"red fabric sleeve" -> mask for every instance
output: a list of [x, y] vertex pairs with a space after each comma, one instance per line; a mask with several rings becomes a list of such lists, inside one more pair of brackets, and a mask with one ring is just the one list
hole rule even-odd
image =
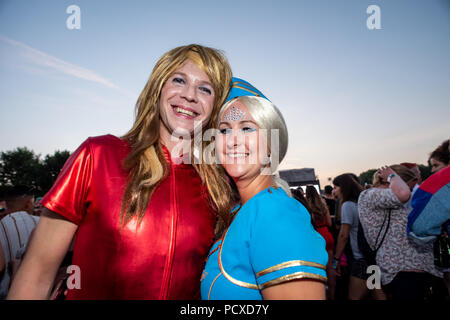
[[420, 185], [420, 189], [429, 193], [434, 194], [444, 186], [448, 184], [450, 181], [450, 167], [447, 167], [433, 174], [429, 177]]
[[82, 220], [86, 213], [87, 201], [87, 196], [90, 185], [92, 173], [92, 156], [90, 150], [90, 139], [87, 139], [68, 159], [64, 165], [53, 186], [43, 198], [40, 203], [51, 211], [61, 215], [70, 221], [78, 225]]

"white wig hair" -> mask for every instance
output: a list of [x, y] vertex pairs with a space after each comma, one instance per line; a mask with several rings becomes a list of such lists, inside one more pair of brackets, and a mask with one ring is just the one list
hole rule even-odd
[[266, 129], [268, 134], [267, 139], [268, 148], [271, 155], [271, 162], [273, 157], [272, 150], [272, 129], [278, 129], [278, 139], [279, 137], [278, 146], [279, 151], [277, 164], [283, 160], [286, 154], [288, 145], [288, 133], [285, 121], [279, 109], [271, 102], [265, 98], [254, 96], [240, 96], [229, 101], [222, 106], [219, 112], [219, 122], [228, 107], [237, 101], [239, 101], [247, 107], [248, 111], [260, 129]]
[[289, 186], [288, 182], [282, 179], [277, 175], [274, 175], [274, 180], [278, 187], [281, 187], [286, 193], [289, 197], [292, 197], [292, 193]]

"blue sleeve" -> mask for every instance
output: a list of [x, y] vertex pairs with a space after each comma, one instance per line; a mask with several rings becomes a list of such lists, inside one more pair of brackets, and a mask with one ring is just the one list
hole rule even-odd
[[421, 244], [433, 241], [435, 240], [436, 236], [440, 234], [442, 224], [446, 227], [449, 232], [450, 206], [450, 185], [445, 185], [433, 195], [420, 189], [417, 190], [412, 200], [412, 210], [408, 217], [407, 231], [409, 236], [416, 242]]
[[303, 205], [290, 197], [280, 201], [265, 202], [259, 204], [252, 225], [250, 237], [250, 257], [257, 283], [261, 289], [288, 281], [300, 279], [310, 279], [326, 282], [326, 266], [328, 259], [328, 255], [325, 249], [325, 240], [312, 228], [310, 215]]

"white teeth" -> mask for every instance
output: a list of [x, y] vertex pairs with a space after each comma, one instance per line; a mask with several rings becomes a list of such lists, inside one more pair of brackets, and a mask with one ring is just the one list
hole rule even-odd
[[249, 154], [243, 153], [227, 153], [227, 156], [229, 157], [236, 158], [245, 157]]
[[175, 111], [179, 113], [185, 114], [189, 116], [193, 116], [192, 117], [196, 115], [193, 112], [183, 109], [179, 107], [175, 107]]

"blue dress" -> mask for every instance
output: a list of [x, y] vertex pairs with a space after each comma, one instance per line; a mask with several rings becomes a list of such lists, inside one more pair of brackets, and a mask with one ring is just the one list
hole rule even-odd
[[225, 300], [262, 300], [261, 290], [268, 287], [285, 282], [298, 279], [311, 279], [326, 282], [326, 266], [328, 259], [328, 255], [325, 249], [325, 240], [312, 227], [310, 215], [303, 205], [296, 200], [290, 197], [280, 188], [271, 187], [260, 192], [246, 202], [240, 209], [226, 232], [213, 246], [209, 254], [202, 277], [201, 286], [201, 293], [202, 299]]

